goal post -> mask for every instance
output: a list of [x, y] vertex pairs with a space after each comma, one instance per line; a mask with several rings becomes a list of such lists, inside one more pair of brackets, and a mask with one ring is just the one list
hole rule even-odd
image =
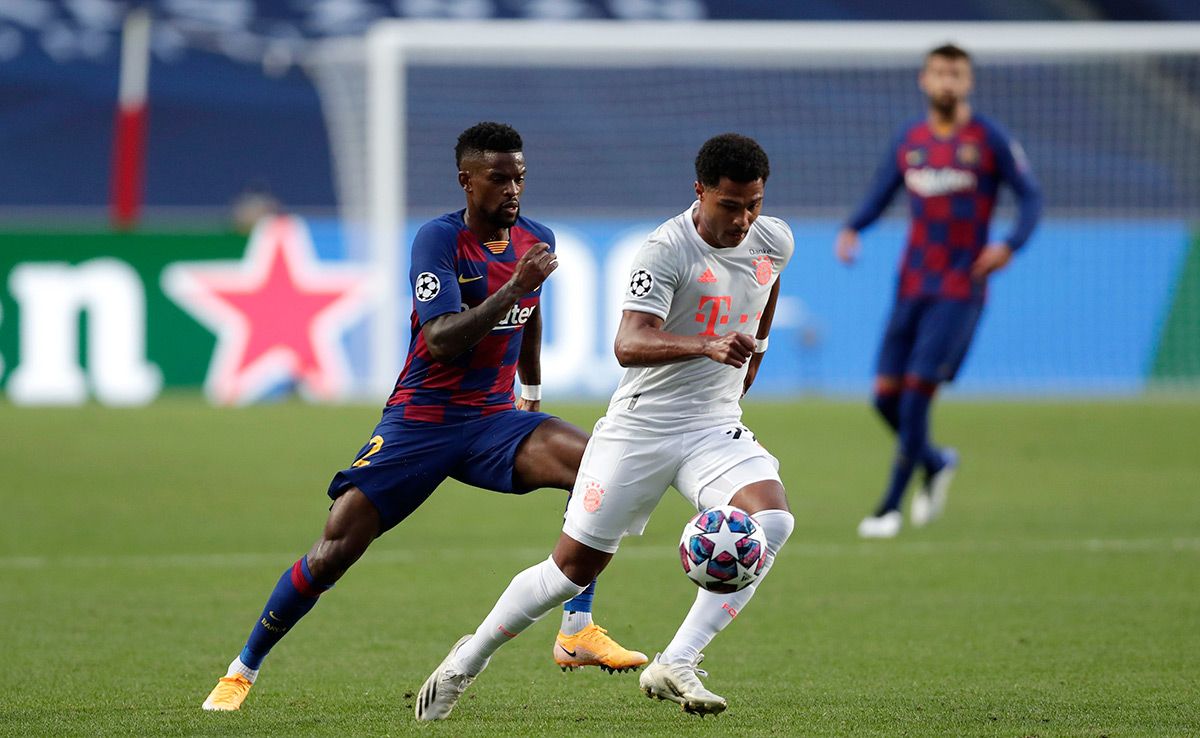
[[[1188, 280], [1192, 232], [1200, 218], [1200, 24], [1108, 23], [456, 22], [388, 20], [377, 23], [364, 38], [325, 44], [310, 61], [329, 125], [342, 212], [348, 228], [361, 228], [361, 251], [379, 279], [373, 333], [371, 385], [390, 387], [402, 359], [408, 301], [404, 275], [410, 221], [462, 205], [454, 195], [450, 153], [457, 132], [483, 118], [510, 121], [525, 135], [531, 175], [526, 207], [531, 216], [563, 226], [604, 255], [627, 247], [618, 236], [596, 236], [665, 219], [687, 203], [693, 152], [706, 136], [732, 129], [758, 137], [772, 158], [767, 209], [790, 220], [801, 243], [796, 271], [829, 258], [829, 233], [856, 205], [895, 130], [924, 111], [914, 78], [926, 50], [951, 40], [969, 50], [976, 66], [975, 108], [999, 121], [1023, 143], [1046, 192], [1046, 216], [1018, 276], [1001, 278], [988, 341], [974, 352], [976, 391], [1099, 393], [1137, 391], [1151, 385], [1167, 350], [1174, 373], [1189, 383], [1200, 377], [1200, 348], [1186, 330], [1167, 331], [1200, 302]], [[792, 330], [796, 382], [771, 385], [782, 391], [855, 392], [866, 382], [875, 335], [847, 342], [849, 328], [876, 324], [903, 233], [902, 196], [868, 241], [868, 248], [886, 252], [853, 279], [830, 271], [806, 297], [803, 272], [782, 327]], [[1096, 318], [1105, 300], [1121, 302], [1123, 313]], [[1058, 295], [1053, 280], [1066, 278], [1086, 284]], [[594, 359], [602, 361], [606, 324], [596, 330]], [[1049, 314], [1055, 329], [1029, 329]], [[1011, 216], [1010, 202], [1002, 198], [999, 221]], [[1024, 314], [1006, 317], [1007, 300]]]

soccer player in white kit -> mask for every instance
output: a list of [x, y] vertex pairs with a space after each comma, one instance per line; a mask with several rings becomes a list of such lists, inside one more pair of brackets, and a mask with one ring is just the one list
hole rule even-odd
[[762, 359], [779, 290], [779, 277], [795, 247], [790, 229], [782, 220], [760, 214], [769, 165], [765, 151], [751, 138], [732, 133], [716, 136], [703, 145], [696, 159], [696, 201], [687, 210], [658, 227], [635, 257], [614, 349], [620, 363], [628, 368], [588, 444], [568, 508], [562, 534], [550, 558], [518, 574], [474, 634], [462, 637], [422, 687], [416, 699], [415, 714], [419, 720], [444, 719], [499, 647], [586, 587], [606, 567], [624, 535], [639, 535], [667, 487], [672, 485], [699, 509], [730, 503], [751, 513], [767, 534], [767, 564], [759, 580], [737, 593], [719, 594], [701, 590], [672, 641], [643, 672], [639, 685], [646, 696], [678, 702], [687, 713], [721, 713], [727, 700], [704, 687], [698, 667], [704, 647], [747, 605], [794, 527], [776, 461], [741, 423], [740, 399], [751, 384]]

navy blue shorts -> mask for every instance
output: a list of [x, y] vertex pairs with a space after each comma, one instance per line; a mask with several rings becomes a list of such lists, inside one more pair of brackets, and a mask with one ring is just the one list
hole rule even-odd
[[378, 509], [382, 518], [382, 530], [389, 530], [415, 511], [446, 478], [450, 477], [473, 486], [504, 493], [523, 494], [532, 490], [517, 487], [514, 480], [514, 462], [518, 447], [537, 426], [555, 416], [513, 409], [459, 423], [444, 424], [402, 419], [399, 414], [385, 410], [369, 441], [360, 450], [351, 466], [336, 473], [328, 488], [328, 495], [335, 500], [351, 486], [358, 487]]
[[883, 337], [876, 370], [876, 375], [894, 377], [915, 376], [923, 381], [936, 384], [953, 380], [966, 356], [983, 308], [982, 302], [926, 299], [901, 299], [896, 301]]

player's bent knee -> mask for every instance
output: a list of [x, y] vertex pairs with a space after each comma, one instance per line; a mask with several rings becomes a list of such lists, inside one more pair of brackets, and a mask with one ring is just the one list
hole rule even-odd
[[933, 397], [936, 393], [939, 385], [938, 381], [920, 376], [920, 375], [911, 374], [905, 376], [903, 386], [904, 390], [916, 392], [929, 397]]
[[777, 552], [786, 542], [792, 533], [795, 525], [794, 516], [789, 511], [781, 509], [765, 509], [752, 514], [763, 529], [767, 539], [769, 550], [773, 553]]
[[379, 510], [366, 494], [356, 486], [349, 486], [333, 503], [323, 531], [323, 537], [330, 540], [362, 536], [377, 537], [382, 531], [382, 520]]
[[317, 582], [326, 585], [333, 585], [353, 563], [361, 557], [380, 531], [380, 516], [373, 503], [357, 487], [351, 487], [335, 501], [321, 537], [313, 546], [307, 557], [310, 571]]
[[520, 486], [531, 488], [548, 487], [572, 490], [588, 439], [587, 433], [558, 418], [550, 418], [533, 430], [519, 446], [514, 461], [516, 479]]
[[729, 500], [729, 504], [740, 508], [756, 517], [760, 511], [775, 509], [786, 511], [789, 509], [785, 489], [780, 481], [776, 479], [766, 479], [742, 486]]
[[600, 574], [611, 559], [613, 554], [593, 548], [573, 539], [564, 533], [560, 537], [550, 558], [563, 574], [573, 582], [581, 586], [586, 586]]
[[887, 375], [880, 375], [875, 378], [874, 389], [874, 395], [881, 396], [896, 395], [902, 390], [902, 382], [899, 377]]

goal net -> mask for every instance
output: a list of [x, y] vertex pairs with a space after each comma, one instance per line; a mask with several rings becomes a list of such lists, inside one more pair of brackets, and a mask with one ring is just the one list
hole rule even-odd
[[[866, 233], [861, 264], [847, 271], [832, 258], [833, 234], [860, 200], [897, 129], [925, 111], [915, 80], [926, 50], [951, 40], [972, 52], [975, 69], [974, 109], [999, 123], [1022, 143], [1045, 195], [1044, 218], [1026, 250], [994, 281], [987, 313], [957, 388], [968, 392], [1095, 394], [1200, 385], [1200, 24], [925, 24], [504, 22], [458, 23], [384, 21], [365, 38], [325, 43], [308, 63], [326, 113], [346, 234], [382, 277], [375, 329], [373, 383], [389, 387], [402, 358], [410, 303], [405, 278], [409, 235], [422, 220], [464, 205], [455, 175], [452, 149], [459, 132], [482, 119], [509, 122], [524, 135], [529, 173], [522, 211], [556, 229], [563, 265], [547, 287], [546, 385], [577, 394], [604, 394], [620, 371], [611, 357], [611, 342], [629, 256], [644, 235], [692, 201], [693, 159], [702, 141], [731, 130], [757, 138], [772, 159], [765, 211], [789, 220], [797, 236], [796, 258], [783, 279], [783, 299], [761, 385], [769, 392], [861, 392], [868, 384], [907, 226], [906, 194], [899, 192], [885, 218]], [[992, 234], [1002, 238], [1012, 218], [1012, 198], [1003, 194]]]

